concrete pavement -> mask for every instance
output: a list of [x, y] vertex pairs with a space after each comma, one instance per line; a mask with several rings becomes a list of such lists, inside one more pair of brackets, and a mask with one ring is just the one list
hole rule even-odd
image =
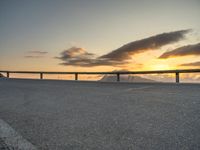
[[138, 83], [112, 83], [86, 82], [43, 80], [4, 79], [0, 79], [0, 118], [6, 122], [18, 133], [25, 139], [34, 145], [36, 148], [44, 150], [48, 149], [53, 150], [123, 150], [184, 150], [200, 150], [200, 84], [192, 84]]

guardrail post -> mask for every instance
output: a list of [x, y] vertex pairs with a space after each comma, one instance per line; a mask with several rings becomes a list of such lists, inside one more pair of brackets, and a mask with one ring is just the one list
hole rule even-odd
[[75, 80], [78, 80], [78, 73], [75, 73]]
[[40, 79], [43, 79], [43, 73], [40, 73]]
[[9, 72], [7, 72], [7, 78], [9, 78]]
[[121, 81], [120, 80], [120, 75], [121, 74], [117, 73], [117, 82]]
[[179, 72], [176, 72], [176, 83], [179, 83]]

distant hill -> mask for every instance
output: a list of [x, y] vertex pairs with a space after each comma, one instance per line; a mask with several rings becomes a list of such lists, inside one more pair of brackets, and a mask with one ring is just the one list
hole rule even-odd
[[[120, 82], [157, 82], [157, 81], [145, 78], [139, 76], [127, 75], [120, 75]], [[109, 82], [116, 82], [117, 78], [116, 75], [105, 75], [98, 81]]]
[[4, 75], [0, 73], [0, 78], [5, 77]]

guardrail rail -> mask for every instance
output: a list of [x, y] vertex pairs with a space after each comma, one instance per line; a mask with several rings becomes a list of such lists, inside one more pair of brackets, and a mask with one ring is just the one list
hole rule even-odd
[[43, 75], [46, 74], [73, 74], [75, 80], [78, 80], [78, 75], [94, 75], [105, 74], [116, 75], [116, 81], [120, 82], [120, 75], [129, 74], [167, 74], [171, 73], [175, 74], [175, 82], [178, 83], [180, 82], [180, 74], [183, 73], [200, 73], [200, 69], [186, 69], [184, 70], [165, 70], [147, 71], [124, 71], [106, 72], [54, 72], [32, 71], [10, 71], [0, 70], [0, 73], [6, 73], [6, 77], [9, 78], [11, 73], [24, 74], [39, 74], [40, 79], [43, 79]]

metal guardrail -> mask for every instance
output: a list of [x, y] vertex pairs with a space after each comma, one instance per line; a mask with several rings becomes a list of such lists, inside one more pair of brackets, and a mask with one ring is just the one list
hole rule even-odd
[[180, 73], [200, 73], [200, 69], [186, 69], [184, 70], [164, 70], [148, 71], [123, 71], [107, 72], [51, 72], [35, 71], [10, 71], [0, 70], [0, 73], [5, 73], [7, 74], [7, 78], [9, 78], [11, 73], [28, 74], [38, 74], [40, 75], [40, 79], [43, 79], [43, 75], [46, 74], [74, 74], [75, 80], [78, 80], [78, 75], [90, 75], [105, 74], [116, 75], [117, 78], [116, 78], [119, 83], [120, 79], [120, 75], [129, 74], [165, 74], [174, 73], [175, 75], [175, 79], [176, 83], [179, 83], [180, 81]]

